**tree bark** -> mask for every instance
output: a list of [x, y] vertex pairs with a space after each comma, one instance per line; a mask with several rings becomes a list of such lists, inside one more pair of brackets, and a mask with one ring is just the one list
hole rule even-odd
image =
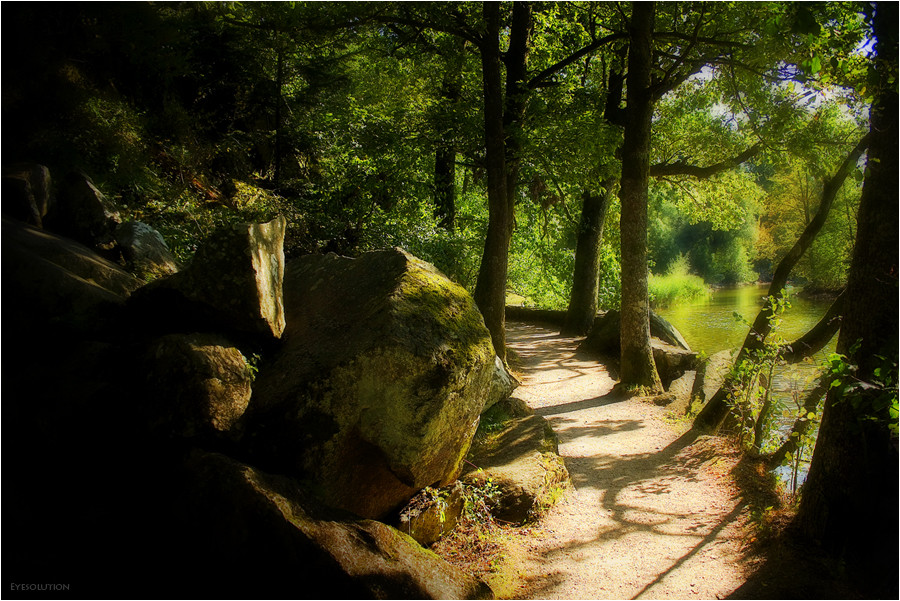
[[[839, 387], [828, 390], [819, 434], [796, 520], [800, 529], [848, 564], [851, 573], [860, 577], [860, 582], [871, 583], [872, 579], [888, 587], [881, 592], [892, 597], [897, 594], [898, 548], [898, 485], [897, 438], [889, 430], [891, 419], [886, 409], [876, 412], [866, 402], [871, 391], [864, 391], [852, 401], [839, 396]], [[898, 355], [898, 188], [898, 97], [896, 85], [897, 65], [897, 4], [892, 2], [876, 3], [874, 29], [877, 39], [875, 69], [880, 84], [875, 94], [870, 120], [871, 143], [859, 211], [857, 238], [848, 278], [846, 306], [838, 342], [838, 352], [847, 354], [858, 341], [860, 349], [848, 359], [859, 366], [855, 378], [871, 383], [883, 356], [895, 362]]]
[[602, 183], [603, 190], [598, 195], [586, 190], [583, 195], [583, 207], [577, 237], [572, 289], [565, 323], [560, 333], [567, 336], [580, 336], [588, 333], [592, 325], [597, 312], [600, 270], [599, 261], [604, 226], [612, 192], [613, 180], [607, 180]]
[[795, 363], [813, 355], [826, 346], [833, 337], [840, 330], [841, 317], [846, 296], [846, 292], [842, 292], [833, 302], [826, 313], [815, 326], [798, 339], [784, 346], [781, 352], [781, 358], [788, 363]]
[[455, 186], [456, 170], [456, 147], [452, 144], [446, 144], [441, 146], [436, 150], [435, 157], [434, 183], [435, 191], [435, 216], [439, 219], [438, 226], [451, 231], [455, 228], [456, 204], [456, 190]]
[[[455, 227], [456, 207], [456, 163], [457, 149], [455, 136], [450, 134], [443, 137], [435, 153], [434, 186], [434, 201], [435, 205], [434, 214], [438, 221], [438, 226], [453, 232]], [[459, 102], [462, 84], [461, 78], [463, 45], [461, 41], [458, 45], [448, 52], [448, 61], [449, 65], [443, 79], [441, 92], [443, 103], [450, 107], [454, 107]], [[452, 125], [448, 128], [445, 124], [441, 129], [446, 133], [451, 131]]]
[[507, 69], [505, 99], [503, 94], [500, 45], [500, 4], [493, 2], [484, 2], [483, 9], [486, 25], [485, 35], [481, 42], [481, 52], [484, 86], [485, 140], [489, 214], [488, 231], [474, 295], [491, 335], [496, 354], [505, 361], [505, 302], [508, 265], [508, 253], [514, 222], [514, 204], [518, 166], [519, 137], [515, 131], [523, 116], [526, 90], [523, 85], [531, 18], [531, 4], [515, 1], [510, 32], [510, 46], [505, 58]]
[[508, 252], [511, 236], [512, 213], [508, 202], [503, 117], [503, 99], [500, 46], [500, 3], [485, 2], [483, 6], [486, 28], [480, 47], [483, 75], [486, 165], [489, 220], [484, 250], [474, 293], [474, 298], [483, 316], [491, 337], [496, 354], [505, 361], [505, 301], [508, 266]]
[[621, 352], [620, 383], [627, 389], [641, 388], [647, 394], [662, 392], [663, 388], [655, 366], [650, 345], [647, 246], [647, 222], [650, 138], [653, 103], [651, 90], [652, 36], [655, 14], [654, 2], [633, 2], [628, 62], [625, 123], [620, 196], [621, 204], [621, 218], [620, 222], [622, 283], [621, 300]]

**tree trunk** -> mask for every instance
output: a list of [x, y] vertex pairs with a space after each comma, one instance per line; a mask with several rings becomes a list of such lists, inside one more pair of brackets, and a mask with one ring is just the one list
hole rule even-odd
[[523, 84], [527, 57], [528, 37], [531, 25], [531, 6], [524, 2], [515, 2], [509, 36], [510, 44], [506, 57], [506, 95], [505, 100], [501, 83], [500, 20], [499, 2], [484, 2], [483, 8], [487, 30], [481, 44], [481, 52], [484, 86], [485, 133], [489, 218], [487, 237], [474, 295], [475, 300], [481, 310], [498, 356], [505, 361], [505, 302], [508, 265], [508, 251], [514, 223], [514, 205], [518, 164], [519, 137], [515, 131], [523, 118], [526, 89]]
[[[507, 178], [507, 197], [510, 215], [514, 217], [514, 207], [518, 182], [522, 129], [525, 111], [525, 103], [528, 91], [525, 85], [529, 35], [531, 27], [531, 3], [517, 0], [513, 4], [512, 19], [510, 29], [508, 51], [503, 55], [506, 68], [506, 89], [503, 122], [505, 138]], [[514, 222], [510, 221], [511, 230]]]
[[[435, 153], [434, 188], [435, 217], [439, 220], [438, 226], [451, 231], [455, 228], [456, 206], [456, 162], [457, 150], [455, 136], [451, 133], [453, 126], [451, 121], [449, 128], [445, 123], [441, 128], [444, 134]], [[443, 101], [448, 107], [454, 107], [459, 101], [461, 93], [462, 82], [461, 77], [464, 47], [460, 40], [459, 46], [448, 52], [448, 69], [444, 76], [441, 93]]]
[[577, 237], [572, 289], [565, 322], [561, 332], [565, 336], [580, 336], [588, 333], [592, 325], [597, 312], [600, 268], [599, 261], [604, 225], [610, 202], [613, 184], [613, 180], [607, 180], [602, 183], [603, 191], [598, 195], [586, 190], [583, 195], [583, 207]]
[[487, 30], [480, 46], [483, 74], [486, 166], [489, 219], [486, 240], [474, 294], [474, 298], [482, 313], [487, 327], [490, 332], [496, 354], [505, 361], [505, 301], [508, 264], [508, 252], [511, 236], [512, 213], [509, 206], [506, 187], [507, 181], [503, 119], [503, 97], [501, 73], [501, 56], [499, 43], [500, 29], [500, 3], [484, 2], [483, 9]]
[[282, 98], [284, 74], [284, 58], [283, 53], [278, 40], [276, 31], [276, 44], [278, 44], [276, 67], [276, 92], [274, 117], [275, 121], [274, 152], [274, 182], [276, 186], [280, 185], [281, 181], [283, 142], [283, 134], [281, 108], [283, 100]]
[[650, 138], [653, 103], [651, 91], [652, 36], [655, 13], [654, 2], [633, 2], [628, 63], [625, 124], [620, 197], [621, 203], [621, 220], [620, 224], [622, 281], [621, 304], [621, 361], [620, 372], [621, 384], [628, 389], [640, 388], [647, 394], [662, 392], [663, 388], [655, 366], [650, 345], [647, 246], [647, 224]]
[[[888, 427], [892, 421], [886, 409], [876, 410], [870, 405], [872, 390], [860, 391], [853, 399], [840, 397], [839, 388], [831, 388], [826, 398], [822, 422], [797, 517], [799, 528], [847, 563], [850, 571], [865, 583], [877, 582], [888, 588], [876, 592], [894, 597], [897, 593], [898, 547], [898, 485], [897, 440]], [[859, 210], [857, 237], [848, 278], [846, 305], [838, 341], [838, 352], [846, 354], [859, 341], [859, 350], [848, 359], [859, 366], [855, 378], [871, 383], [881, 363], [878, 355], [896, 363], [898, 354], [898, 192], [897, 181], [898, 97], [896, 88], [897, 62], [897, 3], [880, 1], [876, 6], [874, 27], [877, 57], [874, 68], [880, 83], [871, 112], [869, 156]]]
[[435, 154], [434, 186], [435, 190], [435, 209], [434, 214], [439, 220], [438, 226], [451, 231], [455, 228], [456, 206], [455, 202], [456, 196], [455, 181], [456, 175], [456, 147], [450, 143], [439, 147]]

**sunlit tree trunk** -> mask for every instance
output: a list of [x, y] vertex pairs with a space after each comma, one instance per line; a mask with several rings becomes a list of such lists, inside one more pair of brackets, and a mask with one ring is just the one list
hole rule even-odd
[[496, 354], [505, 360], [505, 302], [508, 265], [508, 253], [514, 222], [514, 203], [519, 160], [518, 155], [519, 146], [518, 137], [509, 133], [520, 125], [524, 110], [525, 89], [523, 84], [531, 17], [530, 3], [515, 2], [509, 36], [509, 50], [505, 55], [506, 69], [506, 96], [503, 95], [500, 43], [500, 3], [485, 2], [483, 6], [486, 29], [481, 45], [484, 95], [486, 161], [489, 213], [488, 231], [474, 295], [491, 335]]
[[650, 137], [653, 100], [651, 91], [652, 39], [655, 11], [654, 2], [634, 2], [630, 30], [624, 139], [620, 196], [621, 204], [621, 219], [620, 223], [622, 284], [621, 301], [621, 357], [620, 376], [621, 384], [630, 389], [641, 387], [646, 394], [662, 392], [662, 385], [654, 363], [650, 342], [647, 249], [647, 223]]

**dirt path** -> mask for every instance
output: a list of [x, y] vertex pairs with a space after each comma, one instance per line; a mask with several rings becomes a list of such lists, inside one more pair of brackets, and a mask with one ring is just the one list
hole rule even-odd
[[507, 342], [520, 356], [523, 385], [514, 393], [549, 421], [560, 438], [560, 454], [564, 457], [575, 487], [532, 532], [522, 572], [528, 575], [527, 585], [515, 596], [523, 598], [572, 599], [722, 599], [745, 582], [741, 567], [741, 512], [736, 488], [728, 473], [738, 458], [718, 440], [704, 437], [687, 446], [674, 425], [665, 421], [666, 410], [641, 399], [621, 400], [610, 395], [614, 382], [603, 365], [575, 353], [576, 340], [560, 337], [554, 332], [531, 325], [509, 323]]

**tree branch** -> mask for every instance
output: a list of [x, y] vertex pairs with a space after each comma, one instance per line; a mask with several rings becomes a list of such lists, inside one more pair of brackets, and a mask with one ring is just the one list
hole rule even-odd
[[548, 67], [530, 79], [525, 86], [530, 89], [535, 89], [541, 86], [545, 80], [581, 58], [594, 52], [604, 45], [622, 39], [627, 39], [628, 35], [625, 33], [614, 33], [598, 39], [580, 49], [564, 59]]
[[718, 173], [738, 166], [757, 154], [762, 147], [762, 143], [758, 142], [736, 156], [714, 164], [704, 167], [694, 165], [690, 165], [683, 162], [667, 163], [661, 163], [650, 166], [650, 175], [653, 177], [660, 177], [678, 175], [685, 175], [701, 179], [708, 178]]
[[782, 347], [781, 356], [787, 363], [795, 363], [816, 353], [827, 345], [840, 328], [841, 319], [845, 302], [845, 292], [842, 292], [833, 302], [826, 313], [814, 327], [795, 341]]

